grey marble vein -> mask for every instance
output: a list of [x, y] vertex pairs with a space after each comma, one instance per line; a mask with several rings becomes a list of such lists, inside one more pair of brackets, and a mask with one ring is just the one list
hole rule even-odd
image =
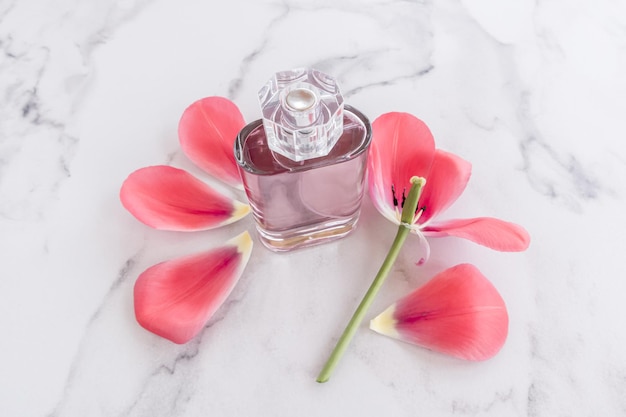
[[288, 17], [291, 9], [288, 4], [281, 4], [280, 10], [275, 17], [273, 17], [268, 22], [264, 33], [259, 37], [255, 37], [260, 39], [257, 43], [254, 49], [243, 58], [240, 63], [238, 73], [236, 78], [230, 81], [228, 91], [227, 97], [233, 100], [237, 99], [242, 85], [252, 66], [259, 56], [263, 54], [271, 38], [271, 32], [283, 21]]

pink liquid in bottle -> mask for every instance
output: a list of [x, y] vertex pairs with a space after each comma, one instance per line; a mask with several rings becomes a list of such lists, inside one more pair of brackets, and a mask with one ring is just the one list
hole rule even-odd
[[344, 133], [327, 156], [308, 160], [298, 163], [276, 154], [267, 146], [267, 139], [260, 120], [252, 123], [242, 130], [236, 143], [236, 154], [245, 189], [252, 209], [261, 241], [272, 250], [284, 251], [326, 242], [345, 236], [354, 228], [358, 220], [364, 189], [365, 174], [367, 163], [367, 150], [371, 135], [369, 124], [359, 112], [347, 106], [344, 112]]

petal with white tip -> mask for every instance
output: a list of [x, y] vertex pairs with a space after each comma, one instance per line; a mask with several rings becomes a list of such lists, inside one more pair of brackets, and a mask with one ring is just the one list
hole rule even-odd
[[249, 259], [253, 242], [247, 231], [228, 241], [225, 245], [201, 253], [163, 262], [149, 268], [140, 275], [134, 287], [134, 305], [137, 322], [149, 331], [178, 344], [186, 343], [199, 333], [211, 317], [227, 298], [237, 283]]
[[400, 340], [463, 359], [478, 361], [491, 358], [502, 348], [508, 333], [508, 314], [504, 301], [496, 289], [475, 266], [468, 264], [460, 264], [438, 274], [423, 286], [398, 301], [370, 322], [370, 328], [377, 332]]
[[140, 169], [130, 174], [123, 184], [120, 193], [120, 199], [125, 208], [139, 220], [147, 225], [160, 230], [183, 231], [194, 231], [211, 229], [235, 222], [249, 213], [250, 209], [248, 205], [222, 195], [184, 170], [168, 166], [152, 166]]

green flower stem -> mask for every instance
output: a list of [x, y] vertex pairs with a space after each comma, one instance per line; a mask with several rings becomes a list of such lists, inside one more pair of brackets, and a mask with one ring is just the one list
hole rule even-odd
[[417, 207], [418, 200], [422, 189], [425, 183], [425, 179], [418, 177], [411, 177], [412, 186], [403, 207], [399, 229], [388, 253], [376, 276], [361, 302], [357, 308], [320, 373], [317, 378], [316, 382], [323, 383], [328, 381], [334, 369], [344, 353], [378, 292], [384, 282], [397, 258], [406, 238], [410, 232], [410, 226], [413, 220]]
[[328, 381], [335, 367], [344, 353], [363, 319], [367, 311], [373, 302], [376, 295], [384, 282], [396, 259], [404, 242], [410, 231], [411, 230], [402, 224], [399, 228], [390, 250], [387, 255], [375, 278], [361, 302], [357, 308], [318, 377], [317, 382], [322, 383]]

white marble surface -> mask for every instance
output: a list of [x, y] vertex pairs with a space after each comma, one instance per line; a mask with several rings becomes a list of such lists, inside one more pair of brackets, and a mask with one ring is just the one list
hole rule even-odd
[[[0, 1], [0, 417], [175, 416], [577, 416], [626, 416], [626, 278], [624, 274], [626, 174], [626, 3], [618, 0], [456, 1], [225, 1], [107, 0], [88, 2], [76, 0]], [[140, 272], [157, 262], [214, 246], [245, 229], [253, 230], [252, 218], [219, 230], [192, 234], [153, 231], [135, 220], [120, 205], [117, 194], [124, 178], [135, 169], [152, 164], [171, 164], [202, 175], [179, 150], [175, 128], [182, 110], [195, 99], [211, 95], [227, 95], [240, 106], [248, 121], [258, 117], [255, 91], [274, 71], [301, 65], [314, 66], [338, 76], [350, 102], [373, 118], [391, 109], [412, 112], [429, 123], [439, 147], [460, 154], [475, 166], [468, 190], [445, 216], [495, 216], [525, 225], [533, 239], [528, 252], [504, 255], [452, 237], [432, 241], [432, 259], [422, 268], [414, 266], [407, 246], [372, 310], [370, 317], [439, 271], [461, 262], [474, 262], [497, 287], [508, 304], [511, 323], [508, 341], [498, 356], [484, 363], [467, 363], [384, 338], [362, 327], [331, 381], [323, 386], [313, 380], [382, 260], [396, 230], [366, 200], [359, 230], [338, 243], [284, 255], [271, 254], [257, 243], [249, 265], [236, 290], [198, 338], [180, 347], [146, 332], [134, 322], [131, 288]]]

